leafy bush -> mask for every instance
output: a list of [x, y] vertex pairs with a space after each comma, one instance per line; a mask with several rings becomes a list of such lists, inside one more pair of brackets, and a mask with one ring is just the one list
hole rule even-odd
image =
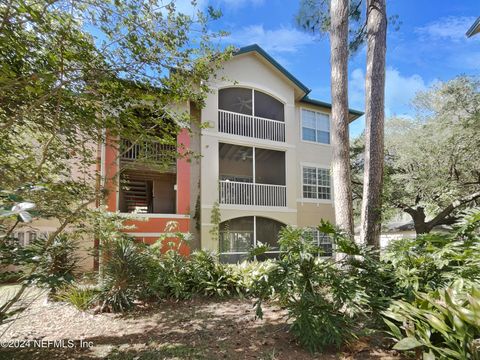
[[149, 248], [150, 255], [147, 278], [142, 297], [145, 299], [152, 298], [161, 299], [165, 298], [184, 299], [189, 299], [196, 295], [224, 297], [236, 295], [242, 295], [247, 292], [242, 282], [244, 278], [242, 274], [233, 266], [219, 263], [218, 258], [215, 254], [207, 251], [197, 251], [191, 254], [189, 258], [181, 255], [176, 251], [168, 251], [161, 255], [155, 245]]
[[102, 251], [102, 262], [101, 293], [100, 298], [103, 303], [101, 309], [108, 308], [113, 311], [124, 311], [133, 307], [134, 301], [138, 298], [141, 288], [146, 283], [144, 282], [147, 260], [145, 254], [145, 245], [135, 242], [132, 238], [125, 234], [121, 237], [103, 242]]
[[96, 299], [98, 295], [98, 291], [92, 288], [82, 287], [77, 284], [72, 284], [60, 289], [55, 296], [56, 300], [67, 302], [73, 305], [78, 309], [83, 311], [88, 309], [93, 303]]
[[155, 298], [160, 299], [168, 298], [181, 299], [188, 299], [192, 297], [192, 293], [190, 281], [191, 276], [189, 267], [187, 265], [188, 260], [177, 252], [175, 251], [168, 251], [164, 254], [160, 254], [158, 257], [154, 257], [150, 260], [150, 264], [148, 271], [149, 274], [147, 284], [148, 289], [144, 289]]
[[384, 312], [385, 322], [390, 329], [390, 334], [399, 341], [394, 347], [399, 350], [415, 349], [422, 352], [425, 359], [441, 358], [480, 359], [480, 289], [479, 285], [480, 277], [480, 210], [469, 210], [450, 234], [429, 234], [393, 243], [384, 257], [393, 267], [397, 282], [397, 297], [401, 298], [393, 302], [388, 311]]
[[[345, 270], [330, 260], [326, 260], [317, 256], [322, 251], [313, 241], [311, 233], [306, 229], [287, 226], [281, 231], [279, 240], [281, 255], [276, 267], [268, 275], [270, 279], [270, 284], [275, 284], [275, 296], [279, 301], [280, 305], [286, 308], [290, 317], [293, 321], [291, 327], [292, 332], [301, 344], [312, 352], [321, 350], [330, 345], [338, 347], [345, 341], [355, 337], [355, 327], [356, 317], [362, 313], [362, 307], [366, 304], [364, 293], [357, 283], [354, 277], [348, 276]], [[261, 308], [256, 312], [261, 316]]]
[[195, 251], [189, 259], [188, 264], [191, 276], [190, 280], [192, 292], [206, 296], [214, 296], [223, 297], [235, 295], [243, 295], [245, 292], [240, 275], [234, 266], [230, 266], [220, 263], [216, 254], [206, 251]]
[[402, 350], [422, 349], [424, 359], [433, 359], [437, 357], [445, 359], [480, 359], [480, 288], [477, 284], [473, 286], [465, 285], [463, 281], [456, 281], [453, 285], [444, 289], [438, 289], [428, 294], [415, 291], [415, 300], [411, 303], [402, 300], [394, 301], [389, 310], [384, 313], [386, 323], [390, 329], [390, 334], [398, 341], [393, 349]]
[[433, 233], [421, 235], [414, 239], [405, 239], [393, 242], [388, 248], [383, 260], [392, 265], [396, 278], [397, 288], [400, 294], [408, 299], [412, 300], [416, 291], [426, 292], [447, 286], [457, 279], [462, 279], [480, 282], [480, 238], [477, 232], [480, 222], [476, 217], [480, 212], [477, 210], [465, 218], [455, 231], [448, 234]]
[[367, 322], [365, 325], [372, 326], [376, 326], [379, 322], [383, 323], [379, 312], [388, 308], [392, 297], [396, 296], [396, 280], [394, 269], [390, 262], [381, 261], [379, 251], [355, 242], [344, 233], [329, 222], [322, 221], [318, 228], [321, 232], [329, 235], [335, 244], [338, 260], [338, 264], [342, 269], [342, 276], [350, 278], [355, 281], [364, 294], [365, 297], [362, 306]]
[[58, 234], [49, 247], [48, 251], [45, 251], [45, 244], [47, 240], [43, 238], [38, 238], [24, 250], [26, 258], [29, 258], [30, 264], [37, 265], [34, 272], [29, 279], [40, 286], [49, 288], [51, 295], [55, 294], [57, 289], [73, 281], [75, 277], [75, 273], [79, 260], [77, 255], [78, 246], [76, 240], [68, 234]]

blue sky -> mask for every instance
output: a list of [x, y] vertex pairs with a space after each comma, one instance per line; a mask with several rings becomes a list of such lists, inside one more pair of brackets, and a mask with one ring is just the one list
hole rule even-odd
[[[414, 114], [409, 104], [416, 92], [426, 89], [435, 82], [448, 80], [460, 74], [480, 75], [480, 35], [467, 39], [464, 34], [480, 13], [480, 0], [415, 0], [387, 0], [387, 15], [398, 15], [401, 25], [398, 31], [390, 30], [387, 39], [386, 108], [386, 116]], [[312, 90], [311, 97], [330, 102], [329, 79], [329, 50], [328, 37], [313, 37], [299, 30], [294, 23], [299, 4], [299, 0], [197, 0], [198, 6], [203, 7], [209, 4], [222, 9], [223, 17], [213, 25], [231, 33], [226, 42], [239, 46], [257, 43]], [[349, 88], [350, 108], [364, 110], [364, 97], [365, 49], [361, 49], [349, 62]], [[352, 137], [357, 135], [363, 130], [363, 117], [350, 126]], [[189, 0], [178, 4], [181, 9]]]

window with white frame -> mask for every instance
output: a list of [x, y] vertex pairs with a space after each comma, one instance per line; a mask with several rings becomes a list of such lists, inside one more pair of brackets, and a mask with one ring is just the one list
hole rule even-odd
[[40, 231], [33, 229], [20, 229], [11, 234], [14, 239], [15, 238], [20, 246], [26, 246], [34, 242], [37, 238], [43, 239], [47, 239], [51, 232], [49, 231]]
[[323, 144], [330, 144], [330, 119], [329, 115], [324, 113], [305, 109], [302, 109], [301, 113], [302, 123], [302, 140], [315, 142]]
[[302, 170], [303, 174], [303, 199], [308, 199], [331, 200], [331, 188], [330, 173], [329, 169], [323, 168], [313, 167], [307, 166], [303, 166]]
[[333, 243], [331, 237], [326, 234], [322, 233], [317, 229], [313, 228], [311, 228], [311, 233], [312, 239], [315, 245], [318, 246], [319, 250], [319, 256], [328, 257], [334, 256], [333, 255]]

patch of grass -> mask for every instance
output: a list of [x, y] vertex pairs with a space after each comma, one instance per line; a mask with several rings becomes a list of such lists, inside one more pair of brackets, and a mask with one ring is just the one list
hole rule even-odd
[[69, 285], [59, 290], [55, 296], [55, 300], [67, 302], [73, 305], [78, 309], [83, 311], [88, 309], [92, 303], [95, 299], [99, 291], [89, 288], [84, 288], [77, 285]]

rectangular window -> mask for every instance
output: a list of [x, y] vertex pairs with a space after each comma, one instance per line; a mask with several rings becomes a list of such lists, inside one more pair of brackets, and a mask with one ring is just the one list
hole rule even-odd
[[331, 200], [331, 186], [329, 169], [313, 167], [303, 166], [303, 198], [308, 199], [312, 199]]
[[319, 256], [330, 257], [333, 255], [333, 246], [332, 239], [327, 235], [314, 228], [311, 229], [311, 233], [313, 240], [314, 244], [318, 246], [320, 251], [319, 252]]
[[329, 115], [319, 112], [303, 109], [301, 115], [302, 121], [302, 140], [315, 142], [325, 144], [330, 144], [330, 119]]

